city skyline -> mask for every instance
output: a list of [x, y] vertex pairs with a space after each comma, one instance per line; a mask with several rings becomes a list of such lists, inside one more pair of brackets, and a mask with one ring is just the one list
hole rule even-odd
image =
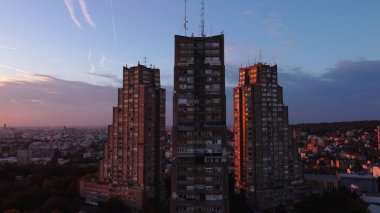
[[[13, 126], [79, 126], [86, 125], [97, 126], [110, 124], [111, 112], [108, 107], [116, 104], [117, 89], [121, 84], [121, 76], [120, 67], [127, 65], [136, 65], [138, 61], [143, 64], [146, 55], [148, 65], [153, 64], [162, 70], [162, 84], [168, 90], [167, 111], [167, 126], [171, 126], [171, 94], [173, 82], [173, 34], [183, 35], [184, 1], [142, 2], [126, 2], [116, 1], [92, 2], [83, 0], [41, 1], [36, 2], [18, 1], [4, 1], [0, 11], [0, 27], [2, 31], [0, 38], [0, 122]], [[252, 64], [261, 58], [263, 62], [273, 63], [272, 55], [279, 66], [279, 81], [285, 88], [285, 102], [289, 107], [290, 123], [380, 119], [378, 94], [380, 85], [375, 81], [379, 78], [380, 61], [379, 42], [376, 38], [380, 35], [378, 24], [379, 14], [375, 12], [380, 3], [368, 1], [362, 2], [349, 1], [344, 3], [322, 1], [310, 3], [295, 1], [287, 3], [271, 1], [239, 2], [220, 2], [209, 0], [206, 4], [206, 35], [217, 34], [223, 31], [226, 38], [226, 69], [227, 125], [232, 126], [232, 87], [236, 84], [238, 69], [241, 65]], [[199, 26], [200, 6], [199, 1], [188, 2], [189, 29], [187, 35], [199, 35]], [[171, 15], [156, 17], [156, 9]], [[145, 52], [139, 46], [150, 46], [150, 52]], [[155, 39], [149, 39], [152, 32], [156, 35]], [[143, 16], [138, 12], [142, 10], [146, 11]]]

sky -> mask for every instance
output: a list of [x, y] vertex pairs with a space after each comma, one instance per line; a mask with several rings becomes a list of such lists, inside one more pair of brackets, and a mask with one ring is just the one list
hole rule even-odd
[[[161, 83], [167, 90], [167, 102], [166, 125], [170, 128], [172, 121], [172, 107], [174, 52], [174, 34], [184, 35], [184, 21], [185, 7], [184, 0], [137, 1], [127, 0], [32, 0], [0, 0], [0, 122], [12, 126], [104, 126], [110, 124], [112, 119], [112, 108], [117, 102], [117, 88], [121, 86], [123, 65], [133, 66], [139, 62], [153, 65], [161, 69]], [[234, 0], [205, 0], [205, 31], [207, 35], [225, 34], [226, 93], [227, 97], [227, 125], [233, 126], [232, 88], [237, 85], [238, 69], [241, 65], [251, 65], [257, 60], [278, 65], [280, 85], [284, 87], [285, 104], [289, 107], [290, 123], [301, 123], [380, 119], [380, 12], [380, 1], [368, 0], [320, 0], [316, 1], [294, 0]], [[200, 0], [187, 0], [188, 34], [200, 35]]]

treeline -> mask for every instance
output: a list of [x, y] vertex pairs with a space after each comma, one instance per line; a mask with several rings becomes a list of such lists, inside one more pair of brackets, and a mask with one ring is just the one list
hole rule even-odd
[[345, 131], [349, 131], [355, 129], [362, 129], [365, 131], [371, 132], [379, 126], [380, 126], [380, 120], [373, 120], [369, 121], [356, 121], [338, 122], [326, 123], [328, 122], [322, 123], [315, 123], [299, 124], [295, 124], [291, 125], [291, 128], [293, 128], [313, 134], [320, 135], [324, 135], [329, 132], [339, 130]]
[[323, 196], [313, 195], [295, 205], [295, 213], [317, 213], [321, 212], [328, 213], [366, 213], [368, 212], [367, 208], [368, 206], [356, 193], [352, 193], [347, 189], [342, 187], [337, 190], [330, 192], [325, 192]]
[[46, 165], [29, 165], [23, 166], [11, 164], [0, 165], [0, 212], [48, 212], [74, 212], [79, 210], [83, 205], [83, 201], [79, 195], [79, 177], [97, 172], [97, 166], [92, 166], [85, 164], [66, 165], [60, 166], [53, 162]]

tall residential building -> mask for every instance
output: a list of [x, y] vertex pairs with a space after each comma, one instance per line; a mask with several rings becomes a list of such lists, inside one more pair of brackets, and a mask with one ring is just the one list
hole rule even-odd
[[129, 67], [123, 67], [123, 88], [118, 89], [118, 105], [113, 108], [113, 120], [112, 124], [108, 126], [108, 141], [105, 145], [104, 150], [104, 160], [101, 161], [99, 176], [97, 180], [85, 180], [81, 181], [80, 188], [81, 195], [90, 203], [107, 200], [112, 197], [120, 198], [129, 206], [136, 210], [141, 209], [145, 201], [155, 201], [160, 202], [163, 198], [164, 193], [163, 190], [163, 154], [160, 148], [161, 141], [164, 135], [165, 121], [165, 89], [161, 88], [160, 83], [160, 69], [150, 68], [139, 64], [138, 66], [127, 68]]
[[220, 35], [208, 37], [188, 37], [175, 35], [175, 42], [174, 90], [173, 99], [173, 152], [174, 162], [172, 180], [171, 212], [229, 212], [228, 177], [228, 171], [226, 155], [226, 107], [225, 84], [224, 47], [224, 35]]
[[235, 164], [235, 172], [236, 188], [245, 192], [247, 201], [251, 208], [262, 210], [262, 209], [271, 208], [281, 204], [285, 205], [291, 202], [295, 199], [293, 192], [296, 184], [301, 176], [295, 144], [291, 139], [292, 137], [288, 122], [288, 109], [283, 102], [283, 91], [282, 87], [278, 85], [277, 72], [277, 66], [270, 66], [262, 63], [258, 63], [253, 66], [239, 69], [239, 82], [238, 86], [234, 88], [234, 118]]

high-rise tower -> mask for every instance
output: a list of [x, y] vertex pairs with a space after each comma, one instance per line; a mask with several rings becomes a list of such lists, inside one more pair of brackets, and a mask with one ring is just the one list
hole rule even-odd
[[226, 155], [226, 107], [225, 84], [224, 47], [224, 35], [220, 35], [208, 37], [189, 37], [175, 35], [174, 93], [173, 98], [173, 151], [174, 161], [172, 183], [171, 212], [229, 212], [228, 179], [228, 173]]
[[123, 74], [123, 88], [118, 89], [118, 105], [113, 108], [113, 122], [108, 128], [108, 141], [105, 145], [104, 152], [104, 159], [100, 164], [100, 172], [98, 180], [86, 181], [81, 181], [80, 187], [81, 195], [86, 198], [86, 202], [93, 202], [104, 201], [112, 197], [116, 197], [122, 199], [126, 204], [135, 209], [141, 209], [144, 202], [148, 199], [160, 202], [163, 192], [163, 169], [162, 165], [163, 161], [160, 147], [161, 139], [164, 135], [165, 127], [165, 90], [160, 87], [160, 70], [149, 68], [140, 64], [132, 68], [124, 67]]
[[278, 85], [277, 76], [277, 66], [271, 66], [259, 63], [252, 66], [239, 69], [239, 85], [234, 88], [234, 138], [235, 144], [235, 177], [237, 189], [245, 191], [248, 203], [252, 208], [261, 209], [272, 208], [281, 204], [286, 204], [290, 202], [294, 199], [294, 185], [300, 177], [298, 158], [296, 153], [295, 144], [291, 139], [291, 133], [288, 122], [288, 108], [283, 103], [283, 92], [282, 87]]

